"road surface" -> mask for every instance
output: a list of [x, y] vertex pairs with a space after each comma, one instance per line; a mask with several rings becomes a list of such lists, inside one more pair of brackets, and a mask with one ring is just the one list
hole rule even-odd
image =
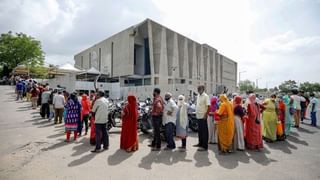
[[[187, 152], [172, 151], [151, 152], [147, 146], [150, 142], [150, 138], [144, 134], [139, 134], [140, 150], [134, 153], [127, 153], [119, 149], [120, 129], [112, 129], [110, 133], [110, 150], [97, 154], [90, 153], [93, 147], [89, 145], [89, 136], [83, 137], [72, 143], [65, 143], [64, 129], [63, 125], [56, 125], [40, 118], [38, 110], [32, 110], [29, 103], [15, 101], [12, 87], [6, 86], [0, 86], [0, 173], [0, 180], [13, 179], [33, 180], [38, 179], [91, 179], [126, 180], [161, 179], [165, 180], [172, 179], [178, 180], [183, 179], [226, 179], [230, 180], [253, 179], [285, 179], [308, 180], [320, 179], [320, 130], [304, 123], [300, 129], [294, 129], [291, 135], [286, 141], [267, 144], [262, 152], [247, 151], [234, 153], [229, 155], [219, 155], [216, 145], [209, 145], [209, 152], [197, 152], [193, 145], [197, 143], [197, 135], [191, 132], [187, 144]], [[178, 147], [181, 143], [176, 140]], [[307, 124], [311, 122], [306, 119]]]

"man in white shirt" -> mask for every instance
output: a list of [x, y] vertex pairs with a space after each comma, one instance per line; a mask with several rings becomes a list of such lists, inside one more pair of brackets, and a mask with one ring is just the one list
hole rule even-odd
[[196, 146], [195, 144], [194, 147], [199, 147], [198, 151], [207, 151], [208, 149], [208, 128], [207, 119], [210, 109], [210, 102], [209, 97], [205, 92], [205, 86], [201, 85], [202, 86], [198, 86], [198, 94], [196, 106], [196, 117], [198, 121], [198, 138], [199, 142]]
[[163, 125], [165, 125], [166, 134], [167, 148], [166, 146], [165, 150], [171, 150], [176, 148], [176, 146], [174, 140], [174, 128], [176, 124], [176, 115], [178, 108], [176, 104], [172, 98], [172, 94], [170, 93], [166, 93], [165, 96], [164, 110], [163, 117]]
[[305, 102], [306, 100], [305, 98], [299, 95], [299, 91], [296, 89], [295, 89], [291, 92], [294, 94], [290, 97], [293, 99], [294, 99], [294, 103], [296, 108], [296, 111], [294, 115], [295, 125], [296, 128], [299, 128], [300, 124], [301, 116], [301, 102]]
[[54, 125], [55, 124], [62, 123], [63, 111], [64, 113], [65, 100], [64, 96], [63, 96], [61, 91], [59, 91], [58, 94], [54, 95], [53, 100], [53, 107], [55, 111]]
[[97, 95], [97, 99], [94, 104], [92, 110], [92, 111], [95, 115], [94, 114], [95, 119], [95, 123], [96, 143], [96, 148], [90, 152], [96, 153], [101, 151], [101, 139], [103, 143], [103, 149], [106, 150], [108, 149], [109, 145], [109, 138], [108, 133], [106, 128], [108, 115], [109, 111], [108, 110], [108, 100], [103, 96], [105, 95], [104, 92], [100, 91], [99, 91]]

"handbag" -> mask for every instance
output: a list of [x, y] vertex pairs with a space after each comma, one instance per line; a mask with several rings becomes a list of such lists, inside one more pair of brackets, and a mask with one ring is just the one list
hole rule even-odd
[[292, 115], [294, 115], [296, 113], [296, 109], [294, 107], [290, 107], [289, 109], [289, 113]]

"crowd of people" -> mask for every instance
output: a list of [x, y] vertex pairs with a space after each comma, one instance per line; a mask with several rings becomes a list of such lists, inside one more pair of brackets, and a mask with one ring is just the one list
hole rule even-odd
[[[293, 90], [292, 94], [278, 95], [273, 94], [268, 98], [262, 101], [253, 93], [250, 93], [246, 99], [238, 95], [231, 98], [223, 94], [216, 96], [209, 96], [205, 91], [205, 86], [198, 86], [198, 95], [195, 101], [196, 106], [195, 110], [198, 126], [198, 142], [194, 147], [199, 151], [207, 151], [209, 144], [217, 144], [220, 154], [226, 154], [247, 149], [260, 151], [263, 147], [263, 140], [268, 143], [284, 140], [289, 136], [292, 127], [300, 128], [300, 121], [304, 120], [305, 116], [310, 112], [311, 120], [311, 125], [316, 126], [316, 115], [318, 108], [318, 100], [312, 92], [309, 99], [303, 96], [303, 91]], [[69, 93], [62, 89], [51, 89], [48, 84], [40, 84], [29, 79], [25, 80], [19, 80], [16, 84], [16, 88], [17, 100], [22, 99], [26, 96], [26, 100], [31, 102], [32, 109], [36, 109], [40, 105], [40, 114], [43, 119], [47, 118], [50, 122], [54, 117], [54, 124], [60, 124], [64, 122], [66, 138], [65, 142], [70, 142], [71, 133], [75, 134], [73, 140], [82, 135], [83, 125], [85, 126], [85, 135], [87, 135], [90, 127], [90, 144], [95, 145], [95, 149], [90, 152], [96, 153], [109, 149], [109, 138], [107, 128], [108, 115], [109, 111], [108, 101], [103, 91], [91, 91], [90, 96], [86, 94]], [[177, 147], [181, 151], [186, 151], [187, 147], [188, 127], [188, 113], [191, 106], [187, 103], [184, 95], [180, 95], [175, 100], [171, 93], [166, 92], [163, 100], [160, 88], [155, 88], [153, 92], [153, 98], [151, 110], [153, 133], [153, 141], [148, 145], [152, 151], [160, 151], [162, 146], [160, 131], [163, 126], [165, 129], [166, 146], [163, 150], [171, 150], [176, 149], [176, 144], [175, 137], [181, 139], [181, 146]], [[136, 151], [139, 147], [137, 124], [138, 118], [138, 103], [137, 98], [133, 95], [128, 95], [126, 103], [121, 113], [122, 127], [120, 141], [120, 148], [128, 152]]]

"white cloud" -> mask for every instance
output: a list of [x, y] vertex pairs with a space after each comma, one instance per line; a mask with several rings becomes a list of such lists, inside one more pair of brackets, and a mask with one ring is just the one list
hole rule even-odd
[[[288, 4], [293, 4], [297, 1], [278, 1], [256, 2], [249, 0], [200, 0], [196, 1], [174, 0], [138, 0], [134, 1], [128, 0], [119, 1], [105, 0], [48, 0], [44, 1], [32, 0], [2, 0], [0, 4], [0, 33], [9, 31], [26, 33], [40, 40], [46, 53], [46, 61], [55, 64], [61, 64], [73, 61], [73, 55], [86, 48], [118, 32], [147, 18], [155, 20], [173, 30], [201, 43], [206, 43], [217, 49], [221, 53], [239, 62], [239, 69], [248, 71], [240, 76], [244, 79], [249, 79], [255, 81], [256, 78], [263, 77], [260, 81], [263, 87], [268, 82], [270, 87], [290, 78], [294, 78], [300, 81], [308, 80], [319, 81], [320, 37], [320, 31], [308, 31], [316, 34], [303, 34], [297, 29], [289, 29], [283, 22], [289, 24], [296, 19], [286, 19], [285, 14], [291, 14]], [[311, 17], [304, 25], [304, 30], [309, 27], [307, 23], [317, 24]], [[297, 17], [300, 12], [294, 12]], [[305, 13], [304, 18], [310, 17]], [[277, 21], [284, 18], [284, 21]]]
[[304, 54], [309, 52], [314, 53], [313, 50], [317, 50], [318, 53], [320, 49], [320, 36], [300, 37], [293, 31], [289, 31], [279, 35], [263, 40], [260, 46], [261, 46], [261, 52], [264, 53], [279, 53], [283, 54], [294, 53], [304, 53]]
[[[219, 52], [238, 62], [240, 72], [244, 70], [247, 72], [241, 75], [243, 79], [249, 79], [253, 81], [261, 77], [260, 86], [265, 87], [267, 83], [269, 87], [273, 87], [290, 78], [300, 81], [310, 80], [315, 81], [320, 81], [319, 77], [315, 75], [320, 71], [318, 64], [319, 58], [314, 56], [319, 53], [319, 36], [300, 36], [292, 30], [276, 36], [265, 39], [256, 39], [255, 35], [260, 35], [256, 30], [256, 24], [264, 21], [265, 15], [273, 11], [268, 6], [276, 7], [280, 2], [282, 4], [278, 8], [286, 7], [285, 2], [273, 1], [261, 7], [263, 11], [255, 6], [250, 0], [244, 0], [234, 1], [228, 0], [224, 1], [214, 0], [200, 0], [195, 2], [191, 1], [153, 0], [154, 4], [159, 8], [163, 15], [162, 23], [166, 26], [195, 40], [201, 43], [206, 43], [218, 49]], [[282, 14], [272, 14], [276, 17], [280, 18]], [[269, 28], [278, 28], [276, 27], [268, 27], [267, 23], [265, 26]], [[305, 64], [308, 59], [308, 65]]]

